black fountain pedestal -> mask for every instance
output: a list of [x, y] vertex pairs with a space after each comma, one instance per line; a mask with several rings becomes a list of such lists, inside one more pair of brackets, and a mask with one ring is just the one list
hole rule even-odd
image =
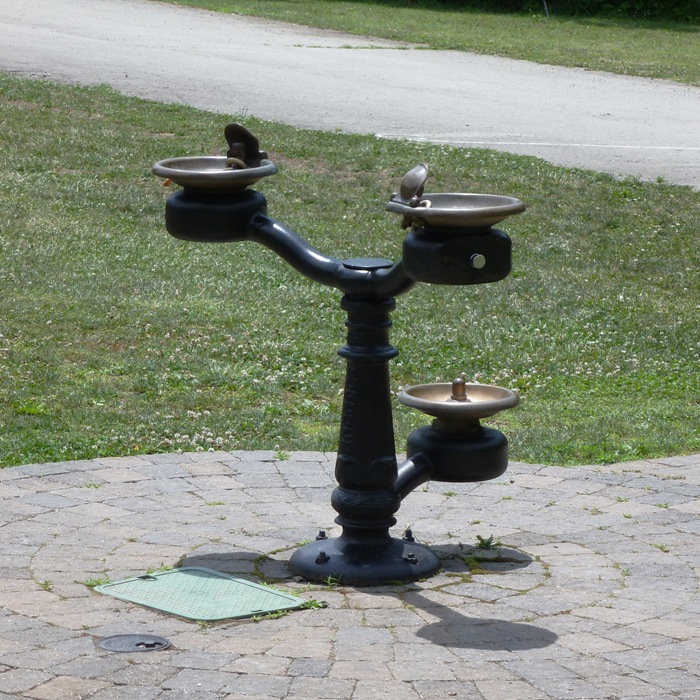
[[227, 155], [168, 159], [153, 165], [153, 172], [184, 187], [166, 201], [166, 229], [175, 237], [188, 240], [218, 242], [252, 241], [268, 247], [308, 279], [336, 288], [343, 294], [341, 305], [347, 314], [347, 342], [338, 352], [346, 361], [345, 388], [335, 475], [337, 483], [330, 500], [343, 533], [331, 540], [324, 535], [294, 551], [289, 564], [293, 572], [312, 581], [332, 581], [361, 586], [413, 581], [435, 575], [441, 568], [439, 556], [416, 542], [408, 530], [400, 540], [390, 534], [403, 498], [428, 480], [463, 482], [496, 478], [507, 467], [507, 440], [499, 431], [482, 427], [479, 420], [518, 404], [517, 394], [499, 387], [467, 384], [460, 378], [450, 385], [438, 384], [413, 386], [398, 396], [401, 402], [435, 417], [433, 425], [415, 430], [408, 438], [407, 461], [397, 465], [388, 362], [399, 353], [388, 340], [396, 297], [410, 290], [416, 282], [465, 285], [489, 283], [505, 278], [511, 269], [511, 240], [505, 233], [492, 229], [492, 225], [526, 209], [520, 200], [504, 196], [442, 193], [423, 195], [423, 187], [428, 173], [426, 165], [419, 165], [404, 176], [399, 193], [393, 194], [386, 209], [402, 215], [404, 228], [411, 228], [404, 240], [403, 259], [396, 263], [371, 257], [343, 261], [323, 254], [291, 229], [267, 216], [267, 200], [248, 186], [278, 171], [251, 133], [239, 125], [229, 125], [224, 132], [229, 148]]
[[[338, 485], [333, 492], [331, 502], [338, 515], [334, 521], [344, 529], [339, 537], [316, 541], [303, 546], [292, 555], [289, 566], [295, 573], [312, 580], [335, 579], [355, 586], [387, 581], [410, 581], [434, 575], [440, 568], [439, 558], [430, 550], [412, 541], [390, 537], [389, 529], [396, 524], [395, 514], [401, 506], [401, 495], [396, 488], [398, 469], [395, 446], [388, 364], [399, 352], [389, 343], [390, 313], [396, 305], [393, 297], [357, 297], [345, 295], [340, 304], [347, 313], [347, 343], [338, 351], [347, 364], [338, 453], [335, 474]], [[386, 262], [367, 260], [355, 269], [375, 270]]]

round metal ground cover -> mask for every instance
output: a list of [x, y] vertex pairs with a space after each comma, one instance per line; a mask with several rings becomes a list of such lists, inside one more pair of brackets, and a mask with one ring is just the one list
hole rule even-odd
[[163, 637], [151, 635], [137, 634], [124, 634], [107, 637], [102, 639], [97, 642], [97, 646], [108, 651], [119, 652], [138, 652], [157, 651], [167, 649], [171, 644], [169, 640]]

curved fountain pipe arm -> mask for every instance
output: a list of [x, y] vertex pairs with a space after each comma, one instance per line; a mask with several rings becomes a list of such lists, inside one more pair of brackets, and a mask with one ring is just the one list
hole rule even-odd
[[272, 250], [300, 273], [312, 280], [338, 289], [346, 294], [354, 296], [396, 296], [409, 290], [415, 282], [406, 274], [401, 261], [387, 268], [371, 269], [360, 269], [348, 266], [341, 260], [325, 255], [316, 249], [292, 229], [262, 214], [258, 214], [252, 220], [245, 240], [254, 241]]
[[316, 249], [298, 234], [291, 229], [265, 215], [259, 214], [251, 221], [246, 239], [260, 244], [270, 249], [287, 262], [300, 273], [313, 280], [328, 286], [335, 286], [334, 282], [338, 268], [343, 266], [339, 259], [327, 256]]

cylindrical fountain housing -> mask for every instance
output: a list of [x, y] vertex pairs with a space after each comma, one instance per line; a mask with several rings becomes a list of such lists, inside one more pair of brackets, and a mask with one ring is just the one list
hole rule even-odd
[[185, 189], [171, 194], [166, 201], [165, 214], [166, 230], [177, 239], [201, 242], [233, 242], [246, 240], [252, 219], [259, 214], [267, 214], [267, 203], [265, 197], [258, 191], [247, 189], [239, 192], [221, 193], [191, 189]]
[[408, 459], [413, 459], [419, 455], [427, 460], [431, 466], [430, 479], [438, 482], [461, 483], [486, 481], [496, 478], [506, 471], [508, 463], [508, 440], [500, 431], [477, 424], [469, 431], [462, 432], [441, 430], [438, 421], [434, 421], [432, 425], [416, 429], [408, 436], [406, 454]]
[[470, 285], [488, 283], [498, 281], [507, 277], [511, 270], [511, 239], [503, 232], [489, 227], [480, 229], [419, 227], [412, 229], [404, 239], [403, 246], [403, 265], [408, 275], [415, 281], [437, 284], [456, 285]]

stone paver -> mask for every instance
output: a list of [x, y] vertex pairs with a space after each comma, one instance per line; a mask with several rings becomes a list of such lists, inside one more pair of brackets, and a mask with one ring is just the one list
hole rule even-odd
[[[450, 485], [432, 484], [409, 495], [398, 512], [397, 536], [410, 523], [415, 535], [442, 555], [445, 570], [425, 582], [368, 589], [310, 584], [294, 579], [285, 566], [297, 541], [312, 538], [320, 528], [337, 535], [331, 503], [334, 455], [304, 452], [279, 462], [272, 451], [160, 455], [24, 466], [0, 471], [0, 697], [58, 700], [73, 698], [263, 700], [287, 699], [350, 700], [473, 698], [477, 700], [700, 699], [700, 455], [598, 467], [563, 468], [513, 463], [505, 475], [488, 483]], [[117, 580], [163, 566], [202, 565], [254, 580], [263, 578], [307, 599], [326, 600], [328, 608], [299, 611], [274, 619], [199, 624], [98, 594], [85, 585], [97, 579]], [[120, 633], [149, 633], [167, 637], [173, 646], [160, 652], [123, 654], [100, 650], [95, 643], [99, 638]], [[477, 535], [502, 541], [502, 548], [484, 554], [477, 570], [469, 569]]]

